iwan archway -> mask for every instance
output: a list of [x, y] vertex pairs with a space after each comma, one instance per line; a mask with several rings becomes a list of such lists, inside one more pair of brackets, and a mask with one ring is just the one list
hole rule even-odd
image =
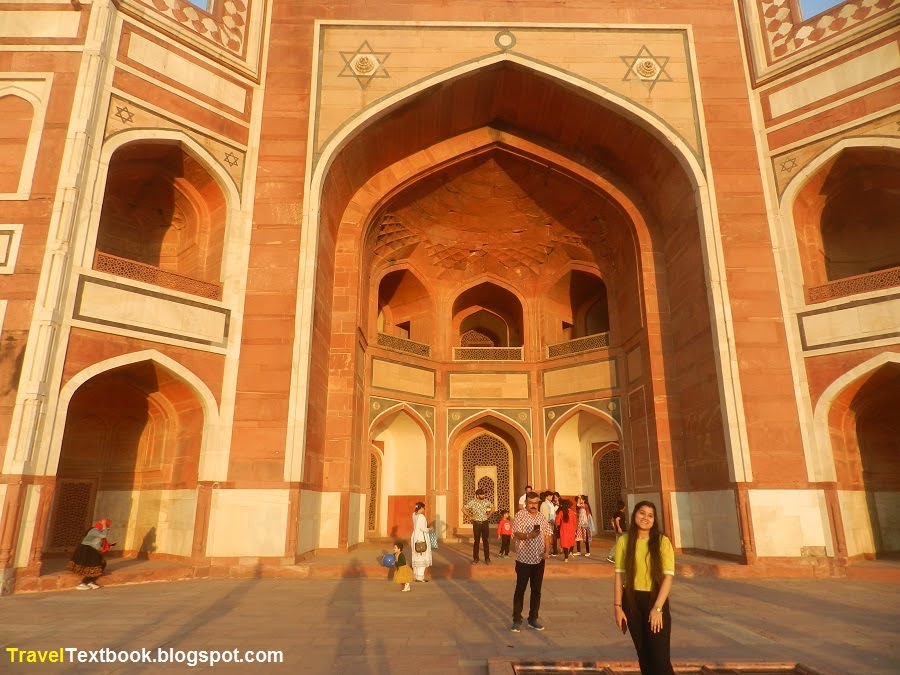
[[[452, 404], [509, 405], [530, 420], [534, 456], [527, 480], [540, 484], [550, 481], [552, 456], [538, 432], [544, 406], [583, 398], [575, 388], [552, 390], [543, 374], [576, 363], [590, 363], [610, 375], [600, 389], [630, 398], [626, 413], [641, 409], [642, 453], [633, 490], [647, 494], [723, 486], [750, 477], [734, 390], [738, 381], [730, 359], [724, 324], [726, 307], [706, 179], [696, 156], [664, 123], [627, 101], [548, 67], [528, 67], [511, 56], [444, 75], [365, 110], [325, 147], [311, 176], [299, 297], [292, 413], [285, 478], [314, 484], [324, 492], [350, 493], [349, 513], [359, 512], [359, 487], [369, 482], [369, 445], [357, 419], [369, 396], [389, 394], [385, 379], [376, 384], [373, 373], [389, 361], [398, 374], [391, 397], [432, 408], [436, 425], [445, 424]], [[472, 278], [488, 273], [499, 277], [524, 294], [522, 347], [502, 358], [462, 362], [454, 357], [453, 301]], [[555, 280], [575, 262], [603, 281], [613, 333], [586, 357], [550, 359], [551, 327], [543, 324]], [[399, 264], [415, 268], [434, 308], [427, 349], [418, 354], [379, 348], [378, 318], [369, 315], [379, 288], [371, 282]], [[435, 427], [434, 476], [427, 501], [447, 509], [459, 487], [450, 479], [450, 447]], [[706, 456], [696, 459], [681, 438], [680, 425], [714, 408], [724, 412], [702, 429]], [[629, 381], [614, 374], [627, 350], [642, 371]], [[503, 312], [482, 302], [485, 320], [503, 328]], [[322, 471], [325, 462], [347, 466], [346, 474]], [[481, 386], [489, 374], [504, 382], [494, 388]], [[675, 464], [683, 469], [678, 486], [670, 469]]]

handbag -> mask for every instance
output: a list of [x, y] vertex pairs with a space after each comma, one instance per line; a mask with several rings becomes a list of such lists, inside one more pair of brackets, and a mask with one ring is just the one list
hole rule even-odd
[[438, 538], [436, 532], [433, 530], [429, 530], [428, 535], [430, 540], [431, 548], [434, 549], [438, 549]]
[[414, 543], [414, 549], [416, 553], [423, 553], [427, 551], [428, 547], [427, 543], [423, 540], [424, 541], [418, 541]]

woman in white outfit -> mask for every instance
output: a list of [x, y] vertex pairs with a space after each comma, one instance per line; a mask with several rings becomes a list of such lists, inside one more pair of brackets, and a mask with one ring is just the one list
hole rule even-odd
[[[411, 537], [411, 564], [414, 574], [414, 581], [425, 583], [428, 581], [424, 578], [425, 569], [432, 565], [432, 555], [430, 538], [428, 532], [426, 517], [424, 513], [426, 505], [422, 502], [417, 502], [415, 506], [415, 510], [413, 514], [413, 531]], [[416, 543], [425, 541], [425, 552], [416, 552]]]

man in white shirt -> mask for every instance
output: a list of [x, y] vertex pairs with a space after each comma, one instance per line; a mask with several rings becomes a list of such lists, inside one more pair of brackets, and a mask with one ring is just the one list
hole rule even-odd
[[532, 485], [525, 485], [525, 493], [521, 495], [518, 501], [519, 507], [520, 510], [525, 509], [526, 505], [526, 498], [528, 493], [532, 491]]

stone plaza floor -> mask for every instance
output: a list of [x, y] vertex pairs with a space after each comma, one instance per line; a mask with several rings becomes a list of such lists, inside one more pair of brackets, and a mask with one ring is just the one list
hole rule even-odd
[[[22, 594], [0, 599], [0, 672], [168, 673], [207, 670], [225, 673], [359, 673], [375, 675], [394, 673], [512, 673], [509, 661], [574, 662], [635, 661], [630, 638], [621, 634], [611, 620], [611, 579], [550, 577], [545, 580], [541, 615], [546, 631], [509, 632], [513, 578], [460, 579], [448, 578], [413, 585], [412, 592], [400, 593], [397, 585], [376, 578], [199, 580], [114, 586], [98, 590]], [[896, 584], [846, 579], [678, 579], [673, 590], [673, 662], [740, 662], [799, 663], [826, 674], [900, 673], [900, 588]], [[167, 650], [282, 650], [284, 664], [196, 666], [87, 663], [81, 666], [10, 664], [6, 647], [36, 650], [76, 647], [83, 650]]]

